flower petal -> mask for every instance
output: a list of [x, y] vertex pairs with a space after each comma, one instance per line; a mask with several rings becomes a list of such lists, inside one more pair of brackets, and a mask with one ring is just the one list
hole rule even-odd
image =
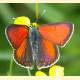
[[64, 76], [64, 67], [59, 66], [56, 65], [52, 66], [49, 70], [49, 76]]
[[37, 71], [35, 75], [36, 76], [47, 76], [45, 73], [41, 71]]

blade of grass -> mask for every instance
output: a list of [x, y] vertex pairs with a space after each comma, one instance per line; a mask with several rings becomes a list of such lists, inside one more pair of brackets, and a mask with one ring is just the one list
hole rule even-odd
[[12, 18], [16, 16], [16, 14], [15, 14], [13, 10], [12, 12], [12, 10], [9, 5], [10, 4], [0, 4], [0, 15], [6, 23], [11, 23]]

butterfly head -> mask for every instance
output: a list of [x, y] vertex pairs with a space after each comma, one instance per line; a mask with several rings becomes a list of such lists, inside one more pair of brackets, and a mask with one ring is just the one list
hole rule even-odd
[[33, 27], [38, 28], [40, 26], [35, 22], [33, 22], [32, 25]]
[[24, 16], [22, 16], [15, 18], [14, 23], [14, 24], [21, 25], [25, 25], [29, 27], [31, 26], [37, 28], [38, 26], [39, 25], [35, 22], [31, 24], [30, 21], [30, 19], [29, 18]]

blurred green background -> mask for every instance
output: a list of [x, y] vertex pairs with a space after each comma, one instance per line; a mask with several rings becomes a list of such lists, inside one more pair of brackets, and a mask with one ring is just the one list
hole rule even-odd
[[[60, 50], [60, 56], [61, 54], [59, 61], [58, 60], [57, 64], [64, 67], [65, 69], [64, 74], [65, 72], [65, 76], [80, 76], [80, 4], [39, 4], [39, 15], [40, 17], [43, 13], [45, 9], [46, 10], [46, 14], [45, 12], [44, 14], [38, 22], [39, 24], [43, 24], [59, 22], [68, 22], [66, 21], [74, 23], [75, 27], [74, 25], [75, 30], [74, 28], [74, 33], [71, 39], [67, 45], [63, 48], [59, 48]], [[12, 49], [5, 36], [5, 29], [7, 25], [13, 24], [14, 19], [12, 18], [15, 18], [19, 16], [28, 16], [30, 18], [31, 22], [34, 22], [36, 20], [35, 15], [35, 4], [31, 4], [27, 3], [28, 4], [0, 4], [0, 75], [7, 75], [7, 74], [9, 70], [10, 59], [12, 54]], [[12, 75], [18, 76], [19, 74], [19, 76], [24, 75], [28, 75], [27, 73], [27, 69], [25, 69], [19, 66], [14, 62], [13, 61], [13, 65], [12, 69], [13, 67]], [[32, 75], [34, 75], [37, 70], [37, 69], [33, 68], [35, 69], [31, 70]], [[44, 71], [47, 75], [49, 69], [42, 69], [42, 71]]]

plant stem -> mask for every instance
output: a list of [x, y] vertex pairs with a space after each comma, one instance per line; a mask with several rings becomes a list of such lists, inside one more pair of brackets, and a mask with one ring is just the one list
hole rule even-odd
[[38, 6], [39, 0], [36, 0], [36, 7], [35, 5], [36, 9], [36, 19], [38, 19], [39, 15], [39, 4]]
[[9, 72], [8, 71], [8, 76], [11, 76], [12, 75], [12, 71], [13, 63], [13, 58], [11, 57], [10, 61]]
[[28, 75], [28, 76], [32, 76], [31, 75], [30, 69], [27, 69]]

